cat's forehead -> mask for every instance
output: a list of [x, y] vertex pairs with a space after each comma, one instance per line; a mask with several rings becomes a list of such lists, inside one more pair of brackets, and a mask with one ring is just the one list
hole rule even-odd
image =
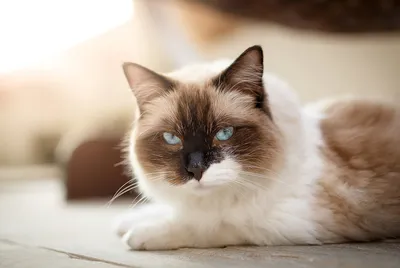
[[201, 130], [207, 132], [211, 131], [215, 128], [232, 125], [245, 124], [255, 120], [253, 105], [255, 101], [249, 96], [235, 92], [225, 92], [219, 91], [211, 82], [206, 82], [202, 84], [182, 84], [173, 91], [151, 103], [147, 108], [147, 114], [144, 120], [146, 125], [160, 130], [173, 130], [181, 133], [189, 131], [196, 131]]

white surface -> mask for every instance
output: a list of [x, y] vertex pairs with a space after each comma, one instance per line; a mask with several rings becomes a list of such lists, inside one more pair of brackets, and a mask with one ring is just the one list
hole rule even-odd
[[375, 267], [399, 267], [400, 261], [400, 244], [368, 244], [338, 245], [318, 247], [289, 247], [247, 248], [205, 249], [200, 250], [186, 249], [175, 251], [147, 252], [137, 252], [129, 251], [114, 235], [111, 231], [110, 224], [115, 216], [129, 207], [130, 202], [120, 202], [108, 208], [105, 205], [107, 200], [101, 200], [66, 204], [63, 199], [61, 184], [55, 180], [26, 180], [22, 182], [18, 180], [0, 180], [0, 267], [18, 268], [97, 267], [186, 267], [326, 267], [360, 267], [364, 268]]

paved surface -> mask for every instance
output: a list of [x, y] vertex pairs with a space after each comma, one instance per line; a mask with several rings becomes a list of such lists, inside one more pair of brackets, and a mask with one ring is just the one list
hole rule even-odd
[[349, 245], [337, 245], [306, 247], [302, 246], [292, 247], [266, 247], [262, 248], [250, 247], [245, 248], [233, 247], [222, 249], [197, 250], [193, 249], [184, 249], [175, 251], [153, 252], [137, 252], [129, 251], [111, 232], [110, 225], [114, 217], [129, 207], [129, 202], [116, 203], [107, 209], [106, 200], [102, 200], [74, 203], [64, 203], [61, 184], [55, 180], [14, 180], [0, 179], [0, 267], [17, 268], [38, 267], [42, 268], [51, 267], [144, 267], [234, 267], [316, 267], [320, 268], [341, 267], [360, 267], [364, 268], [375, 267], [400, 267], [400, 243], [355, 244]]

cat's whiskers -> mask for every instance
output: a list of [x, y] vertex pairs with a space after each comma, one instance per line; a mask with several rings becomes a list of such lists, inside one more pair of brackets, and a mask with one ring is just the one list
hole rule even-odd
[[[141, 196], [143, 195], [138, 195], [132, 202], [130, 208], [132, 208], [139, 205], [144, 203], [148, 201], [149, 201], [147, 197], [145, 195]], [[135, 201], [139, 196], [140, 198], [135, 204]]]
[[126, 188], [122, 191], [120, 191], [120, 193], [112, 198], [111, 199], [107, 204], [107, 208], [108, 207], [118, 198], [124, 194], [133, 190], [138, 186], [136, 185], [131, 185], [127, 187], [124, 187]]
[[[148, 179], [152, 181], [162, 180], [165, 179], [170, 179], [168, 178], [173, 176], [168, 176], [175, 173], [172, 171], [161, 171], [159, 172], [148, 173], [142, 174]], [[153, 176], [148, 176], [150, 175], [160, 175], [155, 177]]]
[[131, 203], [131, 207], [133, 207], [135, 203], [135, 202], [138, 198], [142, 196], [141, 194], [138, 194], [133, 200]]
[[261, 189], [264, 190], [268, 190], [267, 187], [260, 184], [252, 180], [247, 179], [241, 176], [241, 178], [240, 176], [238, 181], [237, 179], [237, 183], [240, 184], [246, 188], [252, 190], [257, 190]]
[[145, 176], [153, 175], [158, 174], [167, 174], [173, 172], [171, 171], [157, 171], [159, 172], [144, 173], [142, 174]]
[[[106, 206], [109, 207], [116, 199], [125, 194], [129, 192], [134, 190], [139, 187], [139, 183], [138, 181], [134, 182], [135, 181], [131, 180], [127, 182], [122, 186], [120, 188], [114, 195], [107, 203]], [[145, 175], [149, 175], [160, 174], [162, 175], [152, 176], [151, 176], [147, 178], [153, 181], [161, 180], [161, 179], [165, 178], [165, 172], [154, 172], [152, 173], [148, 173]], [[132, 183], [130, 186], [129, 183]]]
[[[254, 185], [257, 189], [261, 188], [267, 190], [266, 186], [263, 185], [258, 182], [254, 181], [249, 178], [260, 179], [265, 180], [265, 179], [277, 182], [285, 185], [289, 187], [293, 187], [294, 186], [290, 184], [280, 179], [279, 180], [279, 175], [275, 172], [273, 170], [257, 166], [248, 165], [244, 167], [249, 169], [249, 168], [261, 170], [265, 173], [269, 173], [268, 174], [262, 174], [246, 171], [240, 171], [238, 172], [239, 176], [239, 179], [233, 180], [231, 181], [238, 184], [241, 183], [245, 186], [246, 186], [250, 185], [254, 187]], [[232, 171], [229, 169], [222, 169], [219, 171]]]
[[[263, 175], [261, 174], [266, 174], [267, 173], [268, 175], [279, 176], [279, 174], [275, 171], [269, 168], [262, 167], [254, 165], [247, 165], [242, 168], [247, 169], [255, 169], [263, 172], [264, 173], [259, 173], [251, 172], [253, 173]], [[248, 172], [250, 171], [245, 171]]]
[[[134, 183], [133, 180], [129, 180], [123, 184], [115, 193], [112, 197], [111, 199], [112, 201], [114, 197], [118, 195], [120, 191], [122, 191], [125, 186], [130, 184], [131, 183], [133, 184]], [[111, 203], [107, 203], [109, 207], [110, 204]]]
[[276, 176], [269, 176], [255, 173], [251, 172], [241, 171], [240, 174], [250, 177], [255, 178], [262, 179], [266, 179], [280, 183], [285, 185], [289, 187], [293, 187], [294, 186], [280, 179], [275, 177]]
[[[249, 189], [250, 187], [255, 190], [255, 189], [259, 189], [261, 188], [266, 190], [268, 189], [264, 186], [254, 181], [247, 179], [249, 178], [244, 178], [242, 173], [246, 173], [244, 172], [238, 172], [239, 176], [237, 179], [229, 180], [227, 184], [227, 185], [231, 184], [235, 184], [241, 186], [243, 187], [241, 188]], [[226, 171], [228, 172], [233, 170], [226, 168], [224, 169], [220, 169], [221, 174]], [[263, 179], [266, 177], [262, 177]]]

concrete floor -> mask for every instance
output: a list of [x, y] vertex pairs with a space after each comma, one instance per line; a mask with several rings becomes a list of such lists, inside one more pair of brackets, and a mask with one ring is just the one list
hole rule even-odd
[[106, 204], [107, 200], [94, 200], [85, 202], [69, 203], [64, 203], [61, 183], [53, 179], [34, 180], [8, 179], [1, 178], [0, 183], [0, 267], [17, 268], [38, 267], [42, 268], [51, 267], [157, 267], [272, 267], [360, 267], [364, 268], [375, 267], [400, 267], [400, 243], [336, 245], [308, 247], [301, 246], [293, 247], [246, 248], [232, 247], [222, 249], [183, 249], [175, 251], [153, 252], [136, 252], [130, 251], [112, 234], [110, 226], [114, 217], [129, 207], [129, 201], [118, 202], [107, 208]]

